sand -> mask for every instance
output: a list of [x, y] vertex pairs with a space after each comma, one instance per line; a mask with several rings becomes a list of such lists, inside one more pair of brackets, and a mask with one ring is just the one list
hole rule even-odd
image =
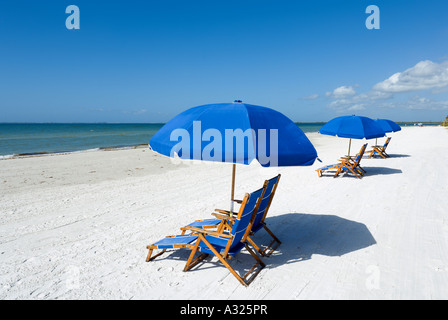
[[[322, 161], [308, 167], [262, 168], [256, 163], [246, 166], [237, 166], [236, 195], [241, 196], [260, 187], [264, 180], [281, 172], [282, 178], [266, 221], [272, 231], [282, 240], [282, 244], [271, 257], [262, 259], [267, 265], [249, 287], [243, 287], [215, 257], [188, 272], [182, 271], [190, 251], [181, 249], [167, 253], [153, 262], [145, 262], [147, 251], [146, 246], [168, 235], [178, 234], [180, 227], [198, 219], [209, 218], [214, 208], [229, 209], [231, 165], [216, 163], [176, 163], [145, 148], [105, 151], [95, 151], [0, 160], [0, 299], [331, 299], [448, 299], [448, 188], [448, 130], [441, 127], [404, 127], [402, 131], [394, 134], [388, 148], [391, 158], [363, 159], [361, 164], [367, 173], [361, 180], [350, 176], [319, 178], [314, 169], [332, 163], [347, 151], [348, 140], [311, 133], [309, 137], [315, 146]], [[253, 262], [244, 251], [230, 261], [236, 270], [242, 270]], [[269, 237], [261, 230], [254, 238], [258, 243], [268, 243]], [[356, 153], [365, 141], [353, 140], [352, 154]]]

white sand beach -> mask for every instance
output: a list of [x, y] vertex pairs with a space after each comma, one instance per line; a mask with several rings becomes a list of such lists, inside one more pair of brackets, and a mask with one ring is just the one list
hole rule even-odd
[[[213, 217], [209, 214], [216, 208], [229, 209], [231, 164], [198, 162], [178, 164], [145, 148], [108, 151], [95, 151], [0, 160], [0, 299], [332, 299], [448, 299], [448, 129], [441, 127], [403, 127], [402, 131], [390, 135], [392, 139], [388, 147], [389, 159], [363, 159], [361, 165], [367, 172], [361, 180], [347, 175], [334, 178], [330, 175], [319, 178], [315, 169], [334, 162], [347, 152], [348, 140], [313, 133], [308, 135], [322, 161], [308, 167], [263, 168], [257, 163], [246, 166], [237, 166], [236, 193], [238, 197], [261, 187], [265, 179], [281, 173], [281, 179], [266, 221], [271, 230], [283, 241], [272, 256], [262, 259], [267, 265], [247, 288], [242, 286], [216, 258], [210, 258], [189, 272], [182, 272], [190, 251], [181, 249], [166, 253], [152, 262], [145, 262], [148, 245], [168, 235], [180, 234], [179, 228], [195, 220]], [[251, 258], [244, 250], [230, 262], [239, 272], [252, 264]], [[261, 230], [253, 239], [263, 244], [270, 241], [266, 233]], [[351, 153], [355, 154], [365, 141], [353, 140]]]

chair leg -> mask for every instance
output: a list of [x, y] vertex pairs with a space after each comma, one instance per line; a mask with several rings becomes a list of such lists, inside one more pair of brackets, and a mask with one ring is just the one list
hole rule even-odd
[[[195, 265], [200, 261], [197, 261], [202, 255], [197, 258], [198, 259], [193, 260], [193, 257], [198, 247], [200, 241], [203, 241], [207, 246], [214, 254], [224, 265], [235, 277], [242, 285], [247, 286], [251, 283], [256, 276], [265, 266], [265, 265], [257, 255], [248, 247], [247, 243], [244, 245], [249, 252], [257, 261], [257, 263], [242, 277], [232, 268], [225, 257], [216, 250], [204, 236], [200, 234], [199, 239], [196, 244], [191, 253], [187, 263], [183, 271], [188, 271]], [[260, 264], [261, 269], [259, 270], [246, 281], [246, 277], [254, 271]]]
[[184, 268], [184, 272], [188, 271], [190, 269], [198, 263], [198, 258], [194, 260], [193, 259], [196, 253], [200, 243], [203, 237], [200, 235], [194, 246], [190, 255], [188, 259]]
[[161, 255], [166, 252], [166, 249], [163, 249], [162, 251], [155, 255], [151, 257], [152, 253], [155, 248], [154, 248], [150, 246], [148, 246], [147, 249], [149, 249], [148, 256], [147, 254], [146, 262], [152, 261], [157, 257]]
[[262, 255], [264, 255], [263, 252], [263, 250], [251, 239], [252, 238], [248, 236], [247, 239], [247, 240], [254, 248], [254, 249]]
[[358, 170], [350, 168], [349, 169], [354, 175], [355, 173], [355, 176], [359, 178], [360, 180], [362, 176], [356, 172]]
[[[265, 224], [264, 228], [271, 236], [273, 239], [273, 240], [265, 250], [264, 249], [263, 255], [267, 257], [269, 257], [281, 243], [281, 242]], [[267, 253], [265, 252], [269, 249], [270, 249]], [[274, 247], [273, 245], [276, 243], [276, 244]]]
[[340, 173], [341, 173], [342, 169], [343, 168], [339, 167], [336, 172], [334, 176], [335, 179]]
[[[246, 250], [256, 259], [257, 263], [243, 276], [242, 280], [243, 280], [242, 284], [246, 286], [247, 286], [252, 282], [262, 269], [266, 266], [262, 260], [256, 255], [256, 253], [251, 250], [247, 243], [245, 245]], [[248, 276], [259, 266], [261, 267], [254, 273], [252, 275], [249, 279], [246, 280], [247, 276]], [[238, 276], [237, 278], [242, 278]]]

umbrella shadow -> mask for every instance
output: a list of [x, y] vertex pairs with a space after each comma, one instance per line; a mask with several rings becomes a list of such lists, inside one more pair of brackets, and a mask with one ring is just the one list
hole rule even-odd
[[[329, 256], [341, 256], [376, 244], [376, 241], [368, 229], [364, 224], [339, 217], [335, 215], [317, 214], [290, 213], [266, 218], [266, 223], [269, 228], [282, 242], [282, 243], [269, 258], [263, 258], [263, 261], [270, 267], [292, 263], [311, 259], [314, 254]], [[260, 242], [261, 246], [269, 243], [270, 239], [266, 232], [260, 231], [253, 239]]]

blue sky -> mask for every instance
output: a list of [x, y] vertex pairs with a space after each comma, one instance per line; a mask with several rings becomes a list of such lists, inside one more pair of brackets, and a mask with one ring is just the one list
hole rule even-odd
[[[300, 1], [248, 0], [80, 1], [10, 1], [0, 0], [0, 122], [166, 122], [179, 112], [194, 106], [211, 103], [227, 102], [240, 99], [247, 103], [274, 108], [298, 122], [327, 121], [336, 116], [352, 114], [403, 121], [442, 121], [448, 114], [448, 5], [447, 1], [380, 0]], [[376, 5], [380, 10], [380, 30], [368, 30], [364, 24], [368, 16], [365, 12], [368, 5]], [[66, 8], [74, 4], [80, 9], [80, 30], [66, 29]]]

